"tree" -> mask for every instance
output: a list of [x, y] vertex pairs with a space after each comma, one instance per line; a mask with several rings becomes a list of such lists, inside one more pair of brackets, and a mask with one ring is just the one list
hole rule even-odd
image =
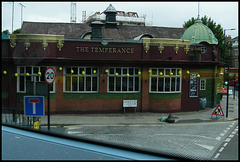
[[14, 30], [12, 34], [20, 34], [20, 32], [21, 28]]
[[[229, 42], [224, 42], [225, 38], [223, 31], [223, 29], [220, 24], [217, 25], [211, 18], [210, 16], [209, 20], [206, 15], [205, 16], [201, 18], [201, 20], [203, 23], [203, 24], [207, 26], [211, 29], [215, 36], [218, 40], [218, 46], [219, 52], [221, 56], [221, 61], [226, 63], [228, 62], [229, 52], [228, 48], [229, 46]], [[186, 22], [184, 22], [183, 27], [183, 28], [187, 28], [194, 24], [197, 19], [196, 19], [193, 17]]]
[[8, 29], [6, 30], [4, 30], [3, 33], [7, 35], [11, 34], [10, 33]]
[[[20, 32], [21, 28], [14, 30], [12, 34], [20, 34]], [[6, 30], [4, 30], [3, 33], [7, 35], [10, 35], [11, 34], [8, 29]]]

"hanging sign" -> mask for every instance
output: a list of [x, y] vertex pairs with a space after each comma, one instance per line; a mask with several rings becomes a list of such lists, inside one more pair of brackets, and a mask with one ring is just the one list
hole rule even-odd
[[216, 109], [213, 111], [212, 115], [220, 116], [224, 116], [224, 114], [222, 109], [220, 105], [218, 105]]

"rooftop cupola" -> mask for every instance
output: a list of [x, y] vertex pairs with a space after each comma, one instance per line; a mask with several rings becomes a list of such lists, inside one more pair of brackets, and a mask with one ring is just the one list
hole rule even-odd
[[183, 35], [182, 34], [181, 40], [190, 40], [190, 44], [198, 44], [202, 42], [207, 42], [209, 44], [218, 44], [218, 40], [215, 37], [213, 33], [210, 28], [203, 24], [201, 20], [198, 18], [194, 24], [187, 28]]
[[105, 21], [106, 27], [113, 27], [113, 28], [117, 26], [116, 17], [117, 12], [116, 10], [112, 5], [111, 3], [104, 12], [105, 16], [106, 14], [106, 19]]
[[99, 21], [95, 21], [91, 23], [90, 26], [92, 27], [91, 40], [101, 40], [102, 38], [102, 26], [105, 24]]

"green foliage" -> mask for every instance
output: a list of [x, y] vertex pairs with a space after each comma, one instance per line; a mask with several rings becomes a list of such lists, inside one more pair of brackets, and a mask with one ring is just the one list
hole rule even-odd
[[[218, 40], [218, 49], [221, 56], [221, 61], [227, 63], [229, 55], [229, 49], [228, 51], [229, 43], [230, 42], [224, 42], [225, 37], [224, 34], [223, 29], [220, 24], [217, 25], [211, 18], [207, 18], [206, 14], [205, 16], [201, 18], [201, 20], [203, 23], [203, 24], [207, 26], [211, 29], [215, 36]], [[196, 19], [193, 17], [186, 22], [184, 22], [183, 27], [183, 28], [187, 28], [194, 24], [197, 19]]]
[[21, 31], [20, 27], [19, 29], [14, 30], [12, 34], [20, 34], [20, 29]]
[[3, 33], [7, 35], [11, 34], [10, 33], [8, 29], [6, 30], [4, 30]]

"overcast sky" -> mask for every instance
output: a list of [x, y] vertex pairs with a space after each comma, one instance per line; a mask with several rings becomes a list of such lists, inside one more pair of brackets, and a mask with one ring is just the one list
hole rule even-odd
[[[79, 1], [77, 4], [76, 11], [77, 23], [82, 23], [82, 11], [86, 11], [87, 16], [98, 11], [103, 12], [111, 3], [116, 9], [116, 10], [128, 12], [137, 12], [139, 16], [145, 15], [149, 18], [152, 18], [153, 26], [166, 27], [173, 27], [182, 28], [185, 21], [187, 21], [193, 17], [197, 19], [198, 13], [198, 2], [196, 1], [178, 2], [180, 1], [172, 2], [159, 2], [153, 1], [141, 2], [123, 2], [119, 1], [99, 2], [100, 1], [92, 2], [87, 1], [83, 2]], [[43, 2], [16, 1], [14, 4], [14, 15], [13, 30], [21, 28], [21, 7], [20, 3], [26, 7], [22, 7], [23, 11], [22, 17], [23, 21], [42, 22], [62, 22], [69, 23], [71, 15], [71, 1], [65, 2]], [[215, 24], [219, 24], [225, 29], [229, 29], [234, 28], [237, 29], [233, 31], [229, 30], [226, 30], [226, 35], [231, 35], [233, 39], [234, 37], [238, 36], [238, 1], [228, 1], [224, 2], [222, 1], [218, 2], [214, 1], [210, 2], [203, 1], [203, 2], [200, 1], [199, 5], [200, 11], [199, 9], [200, 17], [203, 17], [205, 14], [208, 18], [210, 17], [217, 23]], [[2, 4], [2, 31], [8, 29], [12, 33], [12, 9], [13, 3], [9, 1], [3, 1]]]

